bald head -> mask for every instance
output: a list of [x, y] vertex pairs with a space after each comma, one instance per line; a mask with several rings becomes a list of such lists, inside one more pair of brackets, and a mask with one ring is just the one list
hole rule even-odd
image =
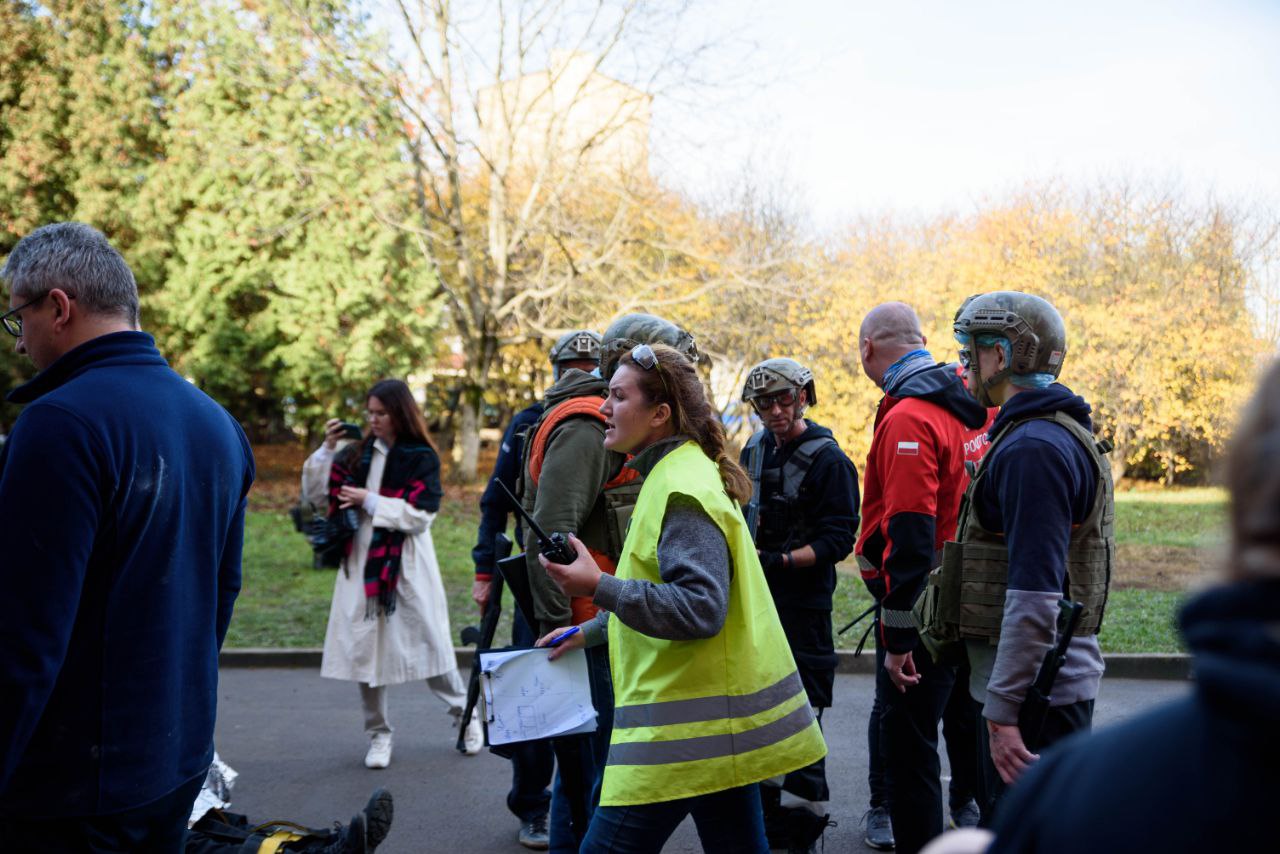
[[903, 354], [922, 346], [925, 342], [918, 317], [911, 307], [901, 302], [887, 302], [874, 307], [863, 320], [860, 328], [859, 339], [869, 339], [884, 346], [900, 346]]
[[926, 339], [921, 330], [919, 319], [911, 307], [901, 302], [886, 302], [875, 307], [866, 315], [861, 324], [859, 334], [859, 350], [864, 372], [878, 386], [882, 384], [885, 371], [902, 356], [925, 345]]

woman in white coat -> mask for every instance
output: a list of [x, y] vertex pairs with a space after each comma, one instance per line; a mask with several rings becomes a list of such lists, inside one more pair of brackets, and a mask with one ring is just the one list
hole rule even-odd
[[[450, 713], [459, 719], [465, 707], [466, 685], [456, 666], [446, 599], [430, 531], [442, 497], [439, 459], [427, 433], [427, 425], [406, 384], [399, 380], [382, 380], [367, 395], [368, 436], [334, 456], [341, 429], [338, 421], [327, 423], [325, 442], [306, 463], [310, 468], [329, 464], [329, 516], [355, 510], [360, 520], [336, 578], [323, 653], [321, 676], [358, 682], [370, 745], [364, 762], [369, 769], [389, 766], [393, 735], [387, 712], [387, 686], [422, 679], [448, 705]], [[469, 754], [479, 753], [484, 741], [477, 717], [473, 714], [464, 739]]]

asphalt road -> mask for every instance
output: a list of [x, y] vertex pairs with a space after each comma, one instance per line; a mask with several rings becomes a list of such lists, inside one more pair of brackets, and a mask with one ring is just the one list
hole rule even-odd
[[[375, 772], [362, 767], [366, 745], [356, 685], [323, 679], [312, 669], [223, 669], [216, 741], [221, 757], [239, 772], [232, 809], [248, 814], [253, 822], [282, 818], [314, 826], [329, 826], [333, 820], [347, 821], [378, 785], [392, 790], [397, 802], [393, 829], [379, 851], [387, 854], [429, 852], [525, 852], [516, 842], [517, 821], [505, 808], [505, 794], [510, 782], [510, 763], [486, 752], [469, 758], [454, 751], [455, 733], [445, 707], [421, 683], [390, 689], [390, 718], [396, 730], [391, 768]], [[824, 729], [829, 743], [828, 776], [832, 791], [831, 813], [838, 826], [827, 830], [826, 851], [865, 851], [860, 821], [867, 805], [866, 723], [874, 687], [870, 676], [840, 675], [836, 681], [836, 705], [824, 714]], [[1095, 725], [1102, 728], [1187, 692], [1187, 683], [1106, 679], [1097, 706]], [[666, 848], [670, 852], [701, 851], [691, 820], [686, 820]]]

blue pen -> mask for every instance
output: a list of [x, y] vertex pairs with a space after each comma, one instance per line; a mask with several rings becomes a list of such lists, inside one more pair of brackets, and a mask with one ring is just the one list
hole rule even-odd
[[547, 645], [548, 648], [557, 646], [566, 639], [581, 631], [580, 626], [573, 626], [569, 630], [550, 641]]

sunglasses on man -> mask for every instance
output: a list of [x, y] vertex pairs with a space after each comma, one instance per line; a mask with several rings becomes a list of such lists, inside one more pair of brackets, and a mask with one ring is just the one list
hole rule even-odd
[[789, 407], [796, 403], [797, 395], [794, 390], [785, 390], [771, 395], [763, 395], [753, 399], [752, 403], [757, 412], [765, 413], [773, 409], [776, 404], [784, 408]]

